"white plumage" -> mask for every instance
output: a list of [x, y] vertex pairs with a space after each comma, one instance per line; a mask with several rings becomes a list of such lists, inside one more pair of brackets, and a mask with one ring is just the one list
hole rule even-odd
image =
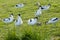
[[22, 3], [20, 4], [16, 4], [16, 8], [20, 8], [24, 7], [24, 4]]
[[39, 18], [36, 17], [28, 20], [28, 25], [33, 25], [37, 23], [37, 19]]
[[41, 5], [37, 11], [36, 10], [35, 16], [40, 16], [42, 14]]
[[3, 19], [1, 20], [5, 23], [11, 23], [14, 19], [13, 14], [11, 14], [10, 17]]
[[44, 10], [48, 10], [50, 8], [51, 4], [47, 4], [49, 5], [42, 6], [41, 9]]
[[58, 21], [59, 19], [56, 17], [51, 19], [46, 23], [49, 24], [54, 23]]
[[17, 26], [21, 26], [19, 25], [23, 24], [23, 22], [19, 13], [16, 21], [15, 19], [15, 25]]

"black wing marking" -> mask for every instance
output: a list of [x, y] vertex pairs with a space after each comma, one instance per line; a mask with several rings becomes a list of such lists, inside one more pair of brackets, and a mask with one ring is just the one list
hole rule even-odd
[[57, 18], [52, 21], [58, 20], [58, 18]]

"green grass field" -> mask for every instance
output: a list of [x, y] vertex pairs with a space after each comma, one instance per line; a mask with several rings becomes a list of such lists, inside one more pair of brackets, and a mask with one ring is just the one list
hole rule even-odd
[[[8, 25], [3, 22], [0, 20], [0, 40], [52, 40], [54, 37], [55, 39], [56, 40], [60, 40], [59, 38], [60, 36], [60, 22], [59, 20], [56, 24], [56, 26], [55, 28], [53, 24], [45, 25], [45, 23], [43, 23], [51, 18], [56, 17], [60, 18], [60, 0], [0, 0], [0, 18], [5, 18], [9, 16], [9, 14], [13, 13], [15, 18], [16, 18], [18, 13], [20, 13], [24, 22], [21, 26], [17, 27], [13, 24], [15, 23], [13, 22], [9, 24]], [[27, 24], [27, 20], [34, 17], [34, 15], [35, 11], [39, 8], [36, 6], [35, 5], [36, 2], [40, 2], [42, 6], [43, 5], [47, 5], [49, 2], [51, 4], [51, 8], [49, 10], [43, 11], [41, 17], [40, 16], [38, 22], [41, 22], [43, 24], [40, 26], [36, 26], [38, 25], [31, 26]], [[18, 4], [19, 3], [26, 3], [26, 5], [22, 8], [18, 8], [18, 9], [14, 7], [17, 3]], [[14, 39], [13, 39], [14, 37], [18, 37]], [[11, 11], [11, 12], [10, 13], [10, 11]], [[10, 39], [9, 38], [10, 36]], [[12, 38], [11, 39], [11, 37], [12, 37]], [[9, 39], [6, 39], [7, 38]], [[19, 38], [20, 39], [18, 39], [18, 38]]]

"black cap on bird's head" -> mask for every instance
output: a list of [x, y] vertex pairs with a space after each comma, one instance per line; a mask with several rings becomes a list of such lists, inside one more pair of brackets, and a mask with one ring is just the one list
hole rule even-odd
[[38, 17], [34, 17], [34, 19], [38, 19]]
[[18, 16], [21, 16], [21, 14], [18, 14]]

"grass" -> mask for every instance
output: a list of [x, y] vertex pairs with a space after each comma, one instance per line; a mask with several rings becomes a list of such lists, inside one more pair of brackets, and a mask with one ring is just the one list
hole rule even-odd
[[[17, 14], [20, 13], [24, 22], [24, 24], [22, 24], [21, 26], [17, 27], [14, 29], [15, 26], [14, 26], [14, 22], [11, 23], [12, 23], [7, 25], [3, 23], [2, 21], [0, 21], [0, 40], [3, 40], [8, 37], [8, 35], [9, 33], [12, 33], [12, 34], [15, 33], [16, 37], [18, 37], [20, 40], [24, 40], [24, 38], [26, 38], [27, 37], [27, 39], [26, 40], [51, 40], [52, 34], [53, 36], [57, 34], [57, 35], [60, 35], [60, 21], [57, 22], [56, 25], [57, 27], [53, 28], [53, 24], [46, 25], [43, 23], [53, 17], [57, 17], [60, 18], [60, 0], [0, 0], [0, 18], [5, 18], [8, 17], [10, 13], [14, 13], [14, 17], [16, 18]], [[39, 20], [37, 21], [42, 22], [42, 25], [41, 26], [37, 26], [38, 25], [30, 26], [27, 24], [27, 21], [29, 18], [33, 18], [34, 16], [35, 11], [39, 8], [36, 6], [34, 4], [39, 1], [41, 3], [41, 5], [47, 5], [48, 3], [51, 3], [51, 8], [49, 10], [45, 11], [43, 11], [41, 17], [39, 17]], [[26, 3], [25, 7], [21, 8], [18, 9], [14, 7], [14, 5], [18, 4], [18, 3], [24, 3], [24, 2]], [[27, 33], [29, 36], [26, 36]], [[14, 36], [11, 36], [13, 38]], [[15, 30], [15, 29], [17, 29]], [[8, 32], [8, 31], [10, 31]], [[9, 29], [9, 30], [8, 29]], [[9, 35], [10, 36], [10, 35]]]

